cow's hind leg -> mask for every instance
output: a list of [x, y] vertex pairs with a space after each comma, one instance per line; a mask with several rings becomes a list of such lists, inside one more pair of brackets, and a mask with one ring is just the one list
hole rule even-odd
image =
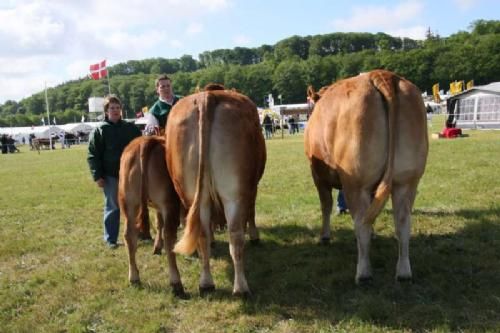
[[350, 191], [345, 191], [348, 206], [351, 212], [354, 222], [355, 233], [357, 242], [358, 256], [355, 280], [357, 284], [372, 281], [372, 273], [369, 255], [372, 231], [372, 225], [370, 224], [364, 223], [363, 219], [371, 201], [371, 197], [369, 192], [365, 190], [359, 190], [354, 192]]
[[170, 207], [169, 209], [157, 215], [158, 220], [163, 216], [167, 217], [161, 222], [162, 226], [158, 229], [157, 233], [163, 233], [164, 245], [168, 263], [170, 285], [175, 296], [182, 297], [185, 295], [179, 271], [177, 265], [175, 253], [172, 251], [177, 240], [177, 231], [179, 224], [179, 210], [175, 207]]
[[255, 245], [259, 243], [260, 242], [260, 238], [258, 229], [255, 223], [255, 202], [253, 202], [250, 207], [249, 210], [248, 222], [246, 226], [244, 227], [248, 227], [248, 233], [250, 241], [251, 244]]
[[210, 258], [211, 248], [210, 243], [213, 238], [211, 226], [211, 213], [210, 206], [206, 198], [202, 203], [200, 209], [200, 217], [203, 230], [198, 242], [198, 251], [202, 264], [202, 270], [200, 278], [199, 289], [201, 294], [214, 291], [215, 287], [210, 269]]
[[407, 280], [411, 280], [412, 276], [409, 254], [409, 245], [411, 230], [411, 212], [416, 194], [417, 184], [406, 184], [402, 185], [393, 185], [392, 194], [392, 199], [394, 220], [396, 237], [398, 241], [398, 250], [399, 248], [398, 260], [396, 268], [396, 279], [402, 281]]
[[147, 241], [151, 241], [152, 239], [150, 232], [150, 226], [149, 211], [148, 207], [146, 203], [144, 203], [142, 209], [141, 217], [141, 222], [139, 226], [139, 230], [138, 237], [142, 240]]
[[128, 251], [129, 265], [129, 282], [133, 284], [139, 284], [140, 280], [139, 273], [136, 262], [136, 256], [138, 236], [139, 231], [136, 225], [136, 220], [138, 213], [139, 205], [127, 204], [125, 210], [125, 225], [124, 235], [125, 243], [127, 247]]
[[156, 255], [160, 255], [163, 245], [164, 242], [163, 231], [165, 223], [163, 220], [162, 214], [157, 210], [156, 215], [156, 232], [154, 241], [153, 254]]
[[328, 244], [330, 240], [331, 235], [330, 224], [330, 219], [332, 211], [333, 203], [332, 190], [332, 186], [321, 181], [318, 177], [314, 177], [314, 171], [313, 176], [320, 200], [322, 216], [322, 225], [320, 237], [320, 242], [323, 244]]
[[250, 290], [244, 272], [244, 240], [245, 242], [244, 226], [248, 218], [248, 208], [245, 204], [245, 202], [253, 202], [250, 200], [240, 200], [236, 202], [232, 201], [224, 202], [224, 210], [228, 226], [230, 246], [230, 253], [233, 261], [234, 269], [234, 274], [233, 295], [246, 296], [250, 295]]

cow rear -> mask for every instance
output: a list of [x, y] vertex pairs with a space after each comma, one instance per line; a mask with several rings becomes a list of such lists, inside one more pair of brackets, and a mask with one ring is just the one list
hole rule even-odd
[[428, 138], [425, 108], [419, 90], [410, 82], [388, 71], [377, 70], [338, 82], [320, 92], [320, 97], [311, 95], [311, 99], [318, 99], [311, 116], [305, 134], [305, 151], [310, 162], [312, 175], [320, 197], [323, 224], [321, 238], [325, 240], [330, 238], [330, 227], [329, 222], [332, 209], [332, 188], [343, 188], [348, 207], [354, 220], [358, 247], [357, 282], [371, 278], [371, 269], [369, 259], [369, 249], [373, 223], [389, 196], [392, 195], [396, 233], [399, 243], [399, 258], [396, 270], [397, 279], [411, 279], [411, 271], [408, 250], [410, 234], [410, 215], [419, 181], [424, 172], [428, 149]]
[[189, 207], [184, 235], [175, 248], [176, 252], [190, 254], [198, 247], [204, 268], [200, 280], [200, 290], [212, 290], [214, 285], [209, 266], [210, 248], [208, 244], [212, 219], [214, 215], [222, 214], [226, 219], [229, 233], [230, 251], [233, 261], [235, 272], [233, 294], [247, 294], [249, 290], [243, 269], [244, 232], [246, 223], [250, 222], [250, 235], [255, 234], [255, 204], [258, 183], [263, 173], [266, 159], [265, 143], [261, 132], [257, 110], [253, 102], [239, 93], [222, 90], [213, 90], [195, 94], [184, 98], [177, 103], [172, 110], [167, 125], [167, 165], [175, 187], [185, 207]]

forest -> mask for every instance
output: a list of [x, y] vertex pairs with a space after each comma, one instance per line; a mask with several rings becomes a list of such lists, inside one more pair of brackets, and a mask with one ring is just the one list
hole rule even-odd
[[[307, 85], [311, 85], [318, 89], [341, 79], [379, 68], [393, 71], [415, 83], [421, 90], [431, 93], [432, 84], [439, 83], [441, 88], [447, 90], [450, 82], [474, 80], [476, 86], [500, 80], [500, 20], [477, 20], [470, 24], [467, 31], [460, 31], [447, 37], [442, 37], [428, 30], [424, 40], [394, 37], [384, 33], [336, 33], [308, 36], [291, 36], [272, 45], [265, 45], [255, 48], [236, 47], [232, 49], [219, 49], [200, 53], [197, 60], [190, 55], [184, 55], [178, 59], [155, 58], [140, 60], [132, 60], [109, 67], [111, 92], [119, 96], [124, 104], [124, 116], [131, 119], [145, 106], [151, 106], [157, 98], [154, 85], [155, 77], [166, 72], [172, 79], [175, 93], [184, 96], [211, 82], [224, 84], [228, 89], [233, 88], [248, 96], [259, 106], [266, 106], [265, 98], [269, 93], [282, 98], [278, 101], [284, 104], [305, 102]], [[82, 115], [87, 119], [88, 111], [88, 98], [105, 96], [108, 91], [108, 79], [98, 80], [83, 78], [61, 84], [47, 91], [51, 115], [56, 118], [57, 124], [81, 121]], [[9, 100], [0, 105], [0, 127], [39, 125], [46, 111], [44, 90], [18, 101]]]

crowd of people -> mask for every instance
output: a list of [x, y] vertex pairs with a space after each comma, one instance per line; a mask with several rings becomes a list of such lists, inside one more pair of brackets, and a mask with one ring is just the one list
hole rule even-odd
[[[276, 122], [276, 118], [274, 121], [269, 114], [265, 114], [262, 121], [261, 125], [264, 131], [265, 137], [267, 139], [271, 139], [276, 128], [280, 128], [280, 124]], [[286, 124], [284, 128], [288, 128], [288, 134], [292, 135], [300, 132], [299, 127], [299, 123], [294, 116], [290, 115], [285, 120]]]
[[0, 139], [1, 147], [2, 154], [12, 153], [19, 152], [19, 149], [16, 147], [14, 138], [11, 135], [3, 134]]

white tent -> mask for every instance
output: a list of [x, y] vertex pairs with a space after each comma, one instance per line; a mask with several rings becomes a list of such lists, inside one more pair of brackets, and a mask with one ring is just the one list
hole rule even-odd
[[76, 135], [80, 134], [78, 133], [83, 133], [88, 134], [95, 128], [97, 123], [93, 123], [86, 122], [82, 123], [71, 123], [63, 125], [59, 125], [59, 127], [63, 129], [66, 133], [70, 133]]
[[473, 87], [461, 93], [454, 95], [447, 100], [448, 124], [455, 124], [455, 126], [462, 128], [485, 129], [500, 129], [500, 82], [496, 82], [486, 85]]
[[52, 137], [59, 135], [58, 134], [64, 130], [58, 126], [50, 125], [52, 126], [43, 126], [21, 127], [12, 127], [0, 128], [0, 134], [6, 134], [12, 136], [17, 142], [21, 142], [24, 137], [26, 143], [29, 142], [29, 138], [30, 134], [34, 134], [35, 138], [49, 138], [49, 132]]
[[281, 115], [282, 116], [287, 115], [291, 115], [295, 116], [298, 115], [302, 115], [306, 116], [310, 114], [312, 109], [312, 106], [307, 103], [302, 103], [300, 104], [294, 104], [274, 105], [272, 108], [273, 111]]

